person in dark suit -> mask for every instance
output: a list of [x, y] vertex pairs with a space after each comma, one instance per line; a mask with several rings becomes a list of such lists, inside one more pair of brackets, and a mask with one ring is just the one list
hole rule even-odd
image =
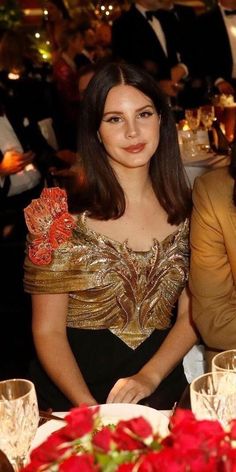
[[79, 25], [80, 32], [82, 36], [83, 40], [83, 47], [82, 51], [75, 56], [74, 61], [76, 65], [78, 70], [79, 70], [83, 67], [91, 64], [95, 62], [94, 60], [95, 56], [96, 48], [96, 35], [94, 30], [91, 25], [91, 24], [86, 22], [86, 23]]
[[209, 78], [211, 84], [217, 93], [235, 94], [236, 88], [236, 40], [235, 36], [236, 22], [236, 0], [220, 0], [220, 3], [215, 6], [216, 7], [200, 16], [198, 21], [199, 39], [199, 54], [202, 73]]
[[170, 96], [176, 96], [178, 91], [178, 86], [180, 81], [188, 76], [189, 70], [188, 62], [190, 63], [189, 58], [194, 56], [187, 47], [193, 35], [187, 37], [189, 41], [185, 40], [187, 36], [187, 31], [182, 25], [188, 25], [188, 32], [195, 21], [195, 13], [188, 7], [181, 7], [177, 10], [170, 1], [144, 0], [140, 0], [134, 4], [115, 21], [112, 28], [112, 48], [114, 57], [130, 62], [143, 67], [156, 78], [163, 90]]

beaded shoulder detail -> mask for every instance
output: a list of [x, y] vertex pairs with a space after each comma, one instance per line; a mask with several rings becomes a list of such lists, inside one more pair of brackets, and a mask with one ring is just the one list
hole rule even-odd
[[28, 255], [30, 260], [37, 265], [47, 265], [51, 263], [53, 251], [70, 238], [72, 234], [72, 229], [75, 227], [76, 223], [74, 219], [68, 212], [67, 196], [65, 190], [56, 187], [54, 188], [44, 188], [39, 198], [32, 201], [30, 205], [26, 207], [24, 211], [26, 223], [29, 230], [33, 237], [29, 244]]

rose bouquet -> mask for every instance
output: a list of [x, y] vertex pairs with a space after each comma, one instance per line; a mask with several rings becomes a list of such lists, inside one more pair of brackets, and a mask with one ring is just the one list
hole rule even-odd
[[65, 418], [66, 425], [49, 436], [47, 440], [31, 452], [29, 464], [21, 472], [77, 472], [156, 472], [160, 471], [177, 472], [236, 472], [236, 420], [232, 421], [229, 431], [225, 431], [219, 422], [206, 420], [202, 421], [197, 421], [191, 411], [178, 409], [170, 421], [170, 434], [163, 439], [157, 432], [153, 432], [150, 424], [142, 417], [120, 422], [116, 425], [102, 426], [99, 414], [99, 406], [90, 408], [84, 406], [79, 408], [73, 408]]

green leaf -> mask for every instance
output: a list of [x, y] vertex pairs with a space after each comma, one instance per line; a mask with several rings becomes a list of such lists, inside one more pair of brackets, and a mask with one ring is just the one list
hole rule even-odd
[[136, 459], [136, 455], [134, 452], [120, 451], [119, 452], [115, 451], [113, 452], [108, 454], [98, 453], [96, 454], [96, 458], [97, 462], [101, 467], [103, 472], [115, 472], [117, 468], [118, 465], [129, 462], [134, 462]]

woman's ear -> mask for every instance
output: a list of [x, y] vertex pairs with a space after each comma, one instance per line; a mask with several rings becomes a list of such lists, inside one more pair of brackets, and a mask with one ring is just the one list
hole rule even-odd
[[102, 143], [102, 141], [99, 131], [97, 131], [97, 136], [100, 143]]

